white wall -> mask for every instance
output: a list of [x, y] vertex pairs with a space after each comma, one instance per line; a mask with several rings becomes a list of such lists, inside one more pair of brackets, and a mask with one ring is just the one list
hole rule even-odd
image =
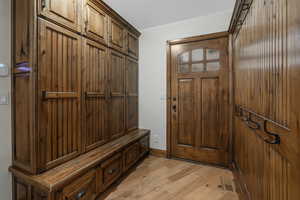
[[199, 17], [187, 20], [165, 25], [142, 30], [142, 35], [140, 41], [140, 52], [139, 91], [140, 99], [139, 104], [140, 114], [139, 119], [141, 128], [151, 129], [152, 133], [151, 136], [151, 148], [166, 150], [166, 41], [199, 35], [224, 31], [227, 31], [229, 26], [230, 20], [232, 13], [230, 10], [222, 13], [218, 13], [214, 15]]
[[[9, 173], [8, 168], [11, 162], [11, 124], [10, 126], [11, 120], [11, 116], [10, 105], [0, 105], [0, 200], [11, 200], [11, 178]], [[0, 63], [8, 64], [10, 67], [10, 56], [11, 52], [10, 43], [10, 33], [11, 35], [10, 26], [10, 0], [0, 0], [0, 59]], [[0, 78], [0, 94], [7, 94], [10, 90], [10, 78]]]

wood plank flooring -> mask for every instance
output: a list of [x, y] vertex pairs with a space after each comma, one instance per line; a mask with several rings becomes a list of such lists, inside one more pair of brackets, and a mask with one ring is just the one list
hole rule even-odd
[[149, 158], [145, 159], [141, 165], [133, 172], [106, 197], [105, 200], [238, 200], [238, 196], [235, 192], [235, 188], [233, 182], [233, 176], [231, 171], [224, 169], [202, 165], [195, 164], [187, 162], [150, 156]]

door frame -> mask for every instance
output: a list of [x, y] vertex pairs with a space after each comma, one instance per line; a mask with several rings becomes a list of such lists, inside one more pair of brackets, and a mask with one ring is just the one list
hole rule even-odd
[[[172, 118], [171, 108], [172, 104], [171, 99], [172, 95], [171, 84], [172, 77], [171, 76], [171, 49], [172, 45], [180, 44], [184, 44], [194, 42], [198, 42], [200, 41], [216, 39], [225, 37], [229, 37], [229, 44], [231, 40], [227, 31], [223, 32], [221, 32], [202, 35], [185, 38], [173, 40], [169, 40], [166, 42], [167, 62], [166, 60], [167, 74], [166, 72], [167, 78], [167, 99], [166, 103], [167, 109], [167, 134], [166, 132], [167, 138], [167, 153], [166, 151], [167, 158], [172, 158], [171, 146], [172, 144], [172, 123], [171, 116]], [[230, 115], [229, 124], [229, 159], [229, 163], [231, 163], [232, 159], [232, 132], [233, 128], [232, 124], [233, 122], [232, 118], [233, 114], [233, 80], [232, 78], [233, 68], [231, 60], [232, 60], [231, 55], [232, 51], [231, 50], [231, 45], [228, 45], [229, 49], [228, 50], [228, 56], [229, 64], [228, 62], [229, 70], [229, 111], [230, 109], [229, 117]]]

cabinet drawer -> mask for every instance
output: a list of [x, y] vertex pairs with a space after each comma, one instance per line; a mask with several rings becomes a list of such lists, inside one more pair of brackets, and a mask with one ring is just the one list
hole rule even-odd
[[98, 193], [103, 191], [104, 190], [109, 186], [117, 179], [119, 178], [122, 173], [122, 158], [121, 153], [118, 153], [110, 159], [104, 162], [99, 168], [97, 172], [97, 191]]
[[133, 166], [138, 159], [140, 154], [140, 150], [139, 143], [136, 143], [127, 148], [124, 152], [124, 171], [128, 170], [131, 166]]
[[150, 148], [149, 140], [149, 136], [143, 138], [139, 141], [140, 147], [140, 155], [141, 157], [145, 155], [145, 154], [149, 152]]
[[96, 196], [96, 184], [95, 180], [96, 174], [95, 170], [93, 170], [76, 180], [72, 183], [63, 189], [62, 194], [62, 198], [61, 196], [60, 200], [93, 200]]

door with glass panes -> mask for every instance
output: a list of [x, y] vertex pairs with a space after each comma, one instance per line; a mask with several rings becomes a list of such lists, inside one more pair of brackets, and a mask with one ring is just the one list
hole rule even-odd
[[228, 165], [229, 117], [229, 73], [227, 49], [228, 40], [227, 36], [222, 38], [212, 39], [202, 41], [171, 45], [170, 49], [171, 51], [171, 104], [170, 102], [171, 110], [170, 115], [171, 123], [171, 156], [191, 160], [221, 165]]

